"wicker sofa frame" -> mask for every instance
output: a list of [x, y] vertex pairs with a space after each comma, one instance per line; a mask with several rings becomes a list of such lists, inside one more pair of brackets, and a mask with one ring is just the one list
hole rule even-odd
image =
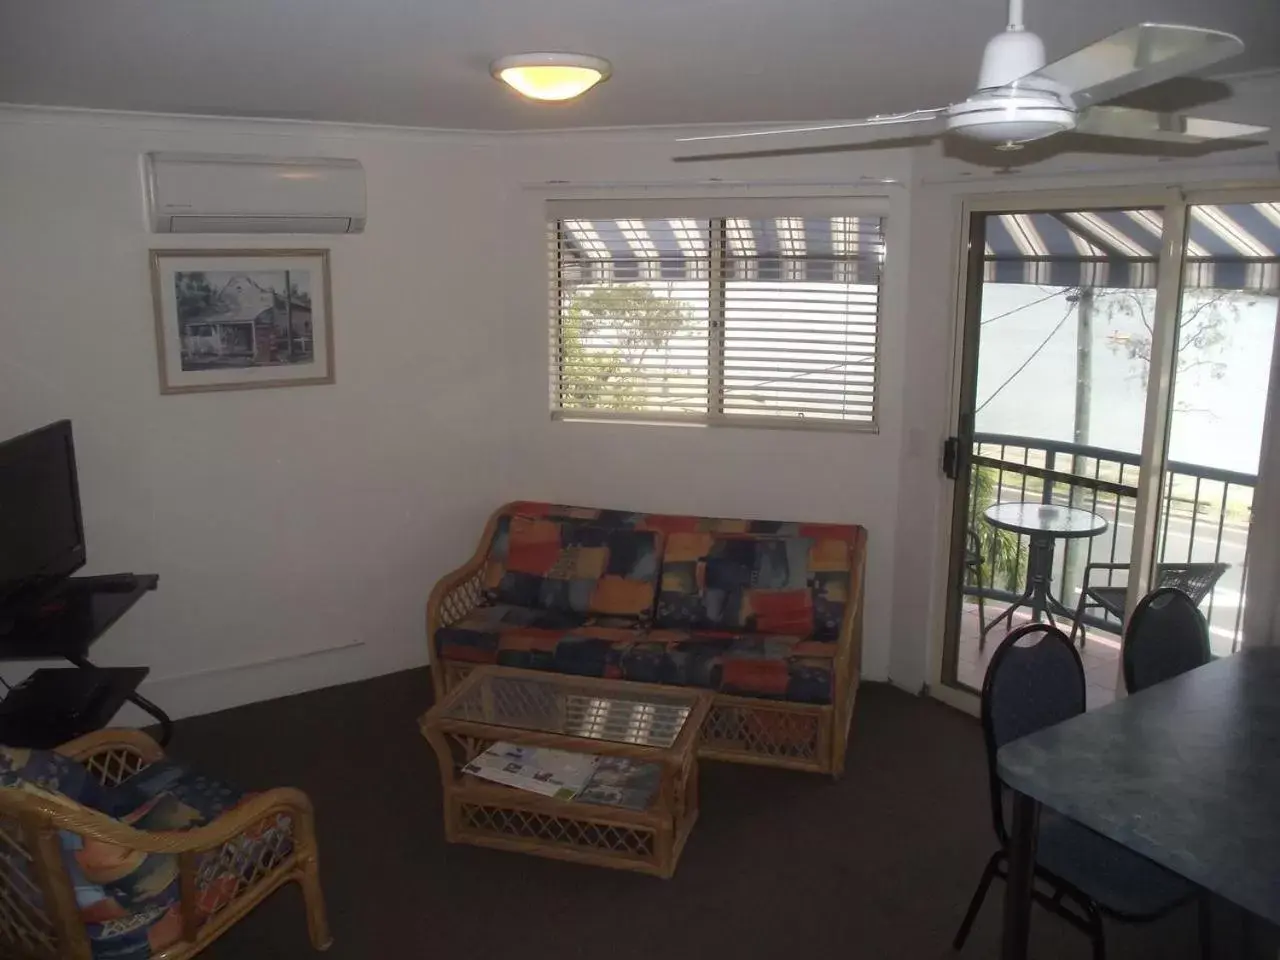
[[[38, 794], [15, 788], [0, 788], [0, 847], [7, 858], [26, 862], [27, 871], [0, 871], [0, 955], [27, 960], [92, 960], [92, 948], [78, 910], [73, 883], [64, 865], [58, 832], [65, 830], [140, 852], [178, 856], [182, 932], [178, 941], [153, 955], [153, 960], [182, 960], [197, 954], [281, 886], [296, 881], [303, 891], [310, 942], [319, 951], [329, 948], [331, 940], [319, 878], [313, 811], [307, 795], [293, 788], [275, 788], [259, 794], [206, 825], [184, 832], [145, 832], [55, 794]], [[56, 751], [84, 764], [105, 785], [112, 786], [164, 757], [162, 748], [146, 734], [136, 730], [112, 729], [96, 732], [62, 745]], [[197, 911], [199, 861], [209, 853], [241, 879], [234, 893], [209, 917]], [[265, 849], [251, 862], [245, 861], [233, 843], [243, 833], [282, 814], [292, 817], [292, 850]]]
[[[860, 674], [865, 573], [865, 549], [853, 558], [846, 606], [837, 641], [837, 651], [833, 668], [833, 703], [818, 705], [721, 694], [717, 693], [703, 727], [699, 754], [700, 758], [763, 765], [841, 776]], [[438, 629], [462, 620], [484, 601], [483, 578], [487, 553], [500, 517], [514, 508], [510, 503], [491, 514], [475, 553], [467, 563], [440, 579], [430, 593], [426, 614], [427, 638], [431, 654], [433, 691], [437, 703], [474, 668], [473, 664], [447, 661], [441, 657], [435, 639]]]

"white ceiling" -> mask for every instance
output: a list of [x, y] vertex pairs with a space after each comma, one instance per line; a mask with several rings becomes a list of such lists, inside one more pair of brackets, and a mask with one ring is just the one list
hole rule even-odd
[[[984, 42], [1005, 24], [1004, 0], [355, 0], [0, 0], [0, 101], [131, 110], [309, 119], [465, 129], [499, 129], [828, 119], [946, 104], [971, 90]], [[1247, 54], [1218, 68], [1229, 73], [1280, 66], [1280, 1], [1262, 0], [1027, 0], [1027, 24], [1044, 38], [1051, 59], [1141, 19], [1187, 23], [1237, 32], [1250, 44]], [[615, 77], [576, 104], [530, 104], [489, 78], [486, 65], [499, 55], [531, 50], [567, 50], [597, 54], [614, 61]]]

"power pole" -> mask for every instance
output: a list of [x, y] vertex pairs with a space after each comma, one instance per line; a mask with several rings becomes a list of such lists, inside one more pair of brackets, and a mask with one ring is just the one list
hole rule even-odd
[[292, 296], [290, 278], [290, 271], [286, 270], [284, 274], [284, 279], [286, 310], [287, 355], [290, 363], [294, 358], [294, 334], [292, 318]]
[[[1082, 445], [1089, 445], [1091, 412], [1094, 288], [1086, 286], [1079, 289], [1077, 297], [1077, 342], [1075, 396], [1073, 426], [1073, 442]], [[1064, 586], [1078, 584], [1081, 576], [1080, 566], [1081, 548], [1087, 553], [1087, 545], [1082, 542], [1067, 540], [1065, 544], [1065, 567]], [[1082, 477], [1086, 472], [1085, 457], [1076, 453], [1072, 460], [1072, 474]], [[1073, 487], [1070, 501], [1072, 506], [1084, 506], [1077, 494], [1077, 489]]]

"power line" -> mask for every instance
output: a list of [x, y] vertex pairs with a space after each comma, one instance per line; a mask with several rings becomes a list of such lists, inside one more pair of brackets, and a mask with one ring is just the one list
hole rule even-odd
[[1012, 309], [996, 316], [981, 321], [980, 325], [985, 326], [999, 320], [1067, 293], [1076, 289], [1076, 288], [1067, 287], [1047, 295], [1036, 300]]
[[1073, 302], [1068, 308], [1062, 317], [1048, 335], [1011, 375], [981, 404], [975, 409], [975, 414], [980, 412], [996, 398], [1043, 350], [1059, 331], [1071, 315], [1076, 306]]

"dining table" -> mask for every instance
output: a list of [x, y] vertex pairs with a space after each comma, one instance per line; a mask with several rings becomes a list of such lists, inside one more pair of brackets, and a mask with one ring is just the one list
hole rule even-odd
[[1238, 652], [1003, 746], [997, 753], [998, 776], [1012, 792], [1012, 829], [1009, 872], [1004, 909], [1002, 960], [1026, 958], [1039, 811], [1044, 805], [1178, 874], [1257, 917], [1280, 925], [1280, 647], [1265, 647]]

